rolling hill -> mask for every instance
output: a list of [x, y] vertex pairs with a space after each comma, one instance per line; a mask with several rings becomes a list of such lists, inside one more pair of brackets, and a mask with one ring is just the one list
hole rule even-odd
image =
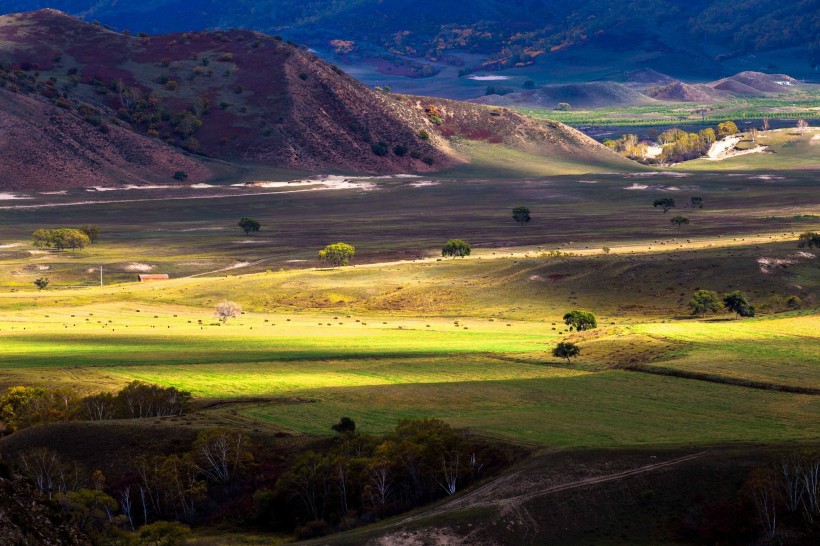
[[[191, 181], [204, 181], [214, 174], [214, 159], [235, 164], [255, 164], [299, 170], [384, 174], [434, 171], [466, 163], [470, 158], [452, 147], [449, 138], [457, 137], [526, 149], [543, 157], [569, 156], [600, 163], [616, 160], [594, 141], [563, 125], [532, 120], [515, 112], [438, 99], [391, 94], [370, 89], [296, 44], [252, 31], [182, 33], [150, 37], [116, 33], [51, 9], [0, 17], [0, 118], [7, 128], [2, 134], [8, 150], [0, 175], [0, 186], [7, 189], [68, 187], [121, 182], [138, 183], [159, 179], [167, 182], [176, 171], [184, 171]], [[49, 142], [48, 153], [41, 153], [42, 142]]]
[[[352, 72], [373, 64], [386, 81], [400, 81], [402, 76], [429, 77], [449, 67], [468, 72], [533, 67], [535, 74], [554, 74], [555, 65], [562, 74], [573, 74], [579, 82], [602, 69], [600, 53], [611, 54], [617, 63], [606, 62], [612, 71], [638, 69], [649, 66], [677, 77], [704, 81], [736, 72], [744, 62], [760, 70], [771, 64], [788, 63], [788, 71], [809, 71], [820, 59], [820, 10], [815, 0], [799, 0], [777, 4], [756, 0], [744, 4], [742, 12], [716, 0], [698, 0], [684, 3], [661, 0], [628, 1], [616, 7], [603, 0], [584, 0], [567, 4], [546, 0], [480, 0], [468, 3], [452, 0], [432, 3], [407, 0], [359, 0], [299, 2], [295, 0], [239, 0], [227, 3], [210, 0], [153, 0], [137, 3], [108, 0], [6, 0], [0, 9], [6, 13], [52, 7], [120, 29], [161, 33], [211, 29], [245, 28], [282, 35], [317, 49], [326, 57], [344, 60]], [[576, 77], [581, 66], [587, 77]], [[407, 73], [408, 62], [417, 66]]]

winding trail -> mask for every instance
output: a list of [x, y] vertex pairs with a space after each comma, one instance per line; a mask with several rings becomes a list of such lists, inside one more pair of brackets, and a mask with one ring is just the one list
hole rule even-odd
[[533, 485], [526, 468], [500, 477], [471, 491], [464, 495], [431, 509], [403, 519], [391, 526], [395, 527], [426, 518], [440, 515], [459, 510], [481, 506], [499, 507], [508, 510], [518, 511], [521, 505], [529, 500], [564, 491], [606, 483], [648, 473], [696, 459], [706, 454], [709, 450], [699, 452], [664, 461], [604, 475], [593, 476], [524, 493], [504, 496], [504, 491], [533, 489]]

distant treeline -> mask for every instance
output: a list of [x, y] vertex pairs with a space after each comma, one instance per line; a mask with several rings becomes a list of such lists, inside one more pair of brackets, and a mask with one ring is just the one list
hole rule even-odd
[[689, 133], [677, 128], [672, 128], [658, 135], [657, 141], [662, 147], [661, 153], [655, 157], [648, 157], [649, 144], [641, 141], [635, 134], [626, 134], [616, 140], [605, 140], [603, 144], [623, 156], [644, 163], [669, 164], [699, 158], [707, 154], [710, 148], [718, 139], [733, 135], [740, 131], [732, 120], [718, 124], [717, 130], [710, 128], [703, 129], [697, 133]]
[[0, 398], [0, 431], [13, 432], [25, 428], [59, 421], [76, 420], [97, 420], [149, 418], [179, 415], [185, 411], [191, 399], [191, 393], [171, 387], [162, 387], [137, 381], [133, 381], [116, 393], [106, 393], [84, 396], [67, 387], [47, 388], [24, 386], [9, 387]]

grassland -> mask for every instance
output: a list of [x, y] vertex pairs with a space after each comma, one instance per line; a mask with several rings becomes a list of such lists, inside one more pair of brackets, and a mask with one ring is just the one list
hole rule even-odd
[[766, 118], [779, 119], [817, 119], [820, 115], [820, 95], [813, 91], [798, 95], [788, 95], [778, 98], [748, 98], [713, 104], [673, 103], [659, 103], [653, 105], [572, 110], [566, 111], [526, 108], [520, 110], [533, 117], [560, 121], [574, 127], [603, 125], [616, 127], [665, 126], [680, 124], [697, 124], [703, 122], [712, 125], [729, 120], [740, 121]]
[[[21, 384], [73, 386], [83, 393], [115, 389], [135, 379], [192, 391], [198, 410], [189, 418], [148, 425], [197, 427], [221, 424], [300, 434], [330, 434], [328, 424], [347, 414], [369, 433], [387, 431], [402, 417], [438, 417], [482, 435], [530, 445], [572, 447], [675, 446], [741, 442], [794, 443], [817, 439], [820, 396], [776, 391], [780, 388], [820, 389], [820, 279], [816, 250], [796, 248], [797, 233], [817, 229], [820, 216], [812, 135], [767, 134], [776, 153], [750, 169], [519, 177], [490, 179], [461, 172], [447, 178], [361, 179], [362, 186], [341, 191], [269, 192], [237, 197], [221, 186], [207, 199], [170, 199], [160, 190], [137, 190], [88, 204], [85, 192], [4, 202], [0, 261], [0, 387]], [[725, 313], [702, 319], [690, 316], [687, 299], [697, 288], [743, 291], [758, 309], [758, 318], [739, 320]], [[31, 248], [28, 236], [35, 228], [99, 223], [104, 237], [83, 251], [55, 252]], [[315, 260], [317, 248], [340, 239], [357, 245], [353, 267], [325, 270]], [[575, 307], [597, 313], [599, 329], [570, 333], [560, 317]], [[674, 196], [691, 223], [679, 230], [651, 202], [659, 196]], [[473, 256], [446, 261], [436, 256], [443, 240], [461, 236], [475, 246]], [[212, 312], [217, 302], [227, 299], [241, 303], [245, 313], [221, 325]], [[555, 342], [567, 339], [580, 344], [582, 356], [570, 363], [550, 356]], [[172, 274], [172, 281], [136, 283], [134, 265]], [[514, 224], [508, 210], [519, 203], [529, 205], [534, 219], [526, 227]], [[246, 237], [234, 223], [246, 214], [261, 220], [263, 231]], [[53, 283], [40, 293], [31, 282], [46, 275]], [[683, 206], [695, 194], [704, 198], [703, 210]], [[803, 301], [796, 310], [787, 304], [790, 295]], [[769, 385], [771, 389], [742, 386], [743, 381]], [[102, 264], [106, 286], [96, 286]]]

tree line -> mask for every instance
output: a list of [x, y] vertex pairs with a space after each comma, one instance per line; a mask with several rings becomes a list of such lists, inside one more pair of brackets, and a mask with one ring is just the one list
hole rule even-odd
[[78, 228], [37, 229], [32, 233], [33, 245], [38, 248], [54, 248], [57, 250], [62, 250], [69, 248], [73, 250], [84, 248], [98, 239], [100, 235], [100, 230], [98, 226], [90, 225], [84, 225]]
[[498, 472], [523, 455], [522, 449], [503, 448], [469, 436], [436, 419], [401, 420], [389, 434], [374, 436], [357, 432], [354, 420], [344, 417], [333, 428], [339, 434], [333, 439], [314, 440], [299, 449], [265, 447], [242, 431], [220, 428], [202, 430], [191, 444], [176, 453], [139, 456], [128, 462], [122, 475], [106, 476], [99, 470], [91, 472], [45, 448], [35, 448], [20, 452], [9, 475], [27, 479], [45, 496], [56, 501], [73, 522], [74, 526], [96, 544], [167, 544], [156, 535], [183, 538], [189, 533], [189, 525], [221, 523], [294, 534], [299, 539], [311, 538], [388, 517], [456, 493], [469, 484]]
[[0, 398], [0, 432], [11, 433], [28, 427], [61, 421], [74, 420], [86, 420], [97, 421], [117, 419], [138, 419], [180, 415], [188, 408], [191, 398], [191, 393], [171, 387], [163, 387], [138, 381], [133, 381], [115, 393], [104, 393], [82, 396], [69, 387], [48, 388], [25, 386], [14, 386], [7, 389]]

